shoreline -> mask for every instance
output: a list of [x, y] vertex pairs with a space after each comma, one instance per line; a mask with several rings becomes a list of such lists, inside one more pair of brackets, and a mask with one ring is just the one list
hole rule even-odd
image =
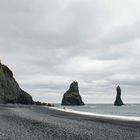
[[105, 114], [100, 114], [87, 112], [77, 111], [69, 109], [62, 109], [57, 107], [53, 107], [36, 105], [31, 105], [15, 104], [0, 104], [0, 108], [2, 105], [2, 107], [15, 108], [31, 108], [33, 107], [37, 108], [41, 108], [45, 110], [49, 110], [49, 112], [51, 112], [53, 116], [64, 117], [66, 117], [70, 119], [80, 119], [78, 118], [85, 120], [93, 121], [104, 122], [117, 124], [121, 124], [132, 125], [140, 127], [140, 117], [124, 116], [111, 115]]
[[52, 107], [39, 106], [31, 105], [0, 105], [0, 125], [1, 123], [0, 132], [0, 139], [21, 139], [19, 140], [29, 139], [34, 140], [32, 139], [39, 140], [37, 139], [44, 140], [44, 139], [51, 140], [95, 140], [93, 139], [102, 140], [121, 140], [128, 139], [135, 140], [140, 138], [140, 124], [139, 122], [119, 120], [110, 119], [97, 116], [93, 116], [73, 113], [71, 112], [66, 112], [58, 110]]
[[99, 120], [102, 119], [116, 121], [120, 121], [129, 122], [134, 123], [132, 122], [137, 123], [139, 123], [140, 125], [140, 117], [130, 116], [126, 116], [116, 115], [102, 114], [95, 113], [91, 112], [78, 111], [70, 109], [63, 109], [56, 107], [54, 107], [50, 109], [52, 109], [57, 110], [68, 113], [72, 113], [76, 115], [81, 115], [85, 117], [89, 117], [98, 118]]

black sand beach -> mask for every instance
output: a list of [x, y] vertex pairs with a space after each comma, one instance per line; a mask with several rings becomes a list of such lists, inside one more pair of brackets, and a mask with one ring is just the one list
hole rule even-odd
[[116, 120], [106, 119], [101, 118], [75, 114], [71, 113], [67, 113], [51, 109], [51, 108], [37, 106], [9, 105], [0, 105], [0, 140], [140, 140], [140, 124], [139, 122], [123, 121]]

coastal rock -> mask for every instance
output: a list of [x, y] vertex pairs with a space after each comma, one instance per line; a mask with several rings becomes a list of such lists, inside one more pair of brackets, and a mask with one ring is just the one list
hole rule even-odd
[[32, 104], [34, 103], [32, 97], [27, 93], [21, 89], [13, 76], [13, 74], [11, 70], [5, 65], [1, 64], [1, 61], [0, 64], [0, 103], [15, 103], [28, 104]]
[[84, 102], [83, 102], [81, 97], [79, 93], [78, 82], [74, 82], [76, 81], [72, 82], [68, 90], [64, 95], [62, 101], [62, 103], [60, 104], [65, 105], [84, 105]]
[[124, 105], [121, 98], [121, 90], [120, 86], [117, 86], [116, 91], [117, 89], [116, 101], [115, 99], [114, 105], [119, 106]]
[[34, 101], [34, 105], [45, 106], [54, 107], [54, 104], [42, 102], [38, 101]]
[[34, 100], [33, 102], [31, 95], [26, 92], [22, 90], [22, 91], [18, 99], [17, 103], [24, 104], [34, 104]]

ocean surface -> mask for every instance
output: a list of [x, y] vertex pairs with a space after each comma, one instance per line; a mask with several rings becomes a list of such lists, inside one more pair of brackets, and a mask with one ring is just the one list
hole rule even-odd
[[55, 104], [55, 107], [59, 109], [66, 110], [70, 112], [71, 112], [75, 111], [80, 112], [84, 114], [84, 112], [86, 113], [104, 115], [116, 116], [120, 117], [118, 116], [131, 117], [138, 117], [140, 120], [140, 104], [129, 104], [121, 106], [115, 106], [111, 104], [87, 104], [83, 106], [62, 106], [59, 104]]

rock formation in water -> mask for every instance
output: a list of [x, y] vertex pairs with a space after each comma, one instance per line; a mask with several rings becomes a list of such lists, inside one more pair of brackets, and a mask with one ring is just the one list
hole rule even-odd
[[121, 99], [121, 90], [120, 86], [117, 86], [117, 90], [116, 88], [117, 92], [116, 99], [114, 103], [114, 105], [119, 106], [124, 105]]
[[60, 104], [65, 105], [84, 105], [84, 102], [83, 102], [81, 97], [79, 93], [78, 82], [72, 82], [68, 90], [63, 96], [62, 103]]
[[1, 61], [0, 64], [0, 103], [13, 103], [28, 104], [32, 104], [34, 103], [32, 97], [27, 93], [21, 89], [13, 76], [13, 74], [11, 70], [5, 65], [1, 64]]

